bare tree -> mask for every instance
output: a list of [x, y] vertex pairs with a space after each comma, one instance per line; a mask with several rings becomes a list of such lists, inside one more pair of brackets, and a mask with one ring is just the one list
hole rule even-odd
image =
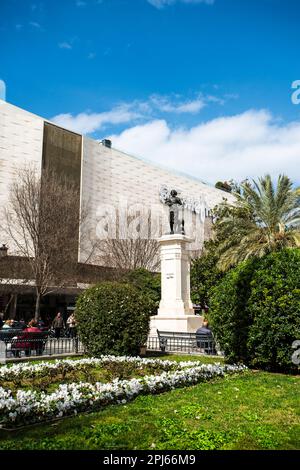
[[44, 171], [42, 179], [38, 175], [35, 167], [29, 166], [19, 171], [16, 180], [11, 186], [8, 206], [5, 211], [6, 227], [7, 234], [14, 245], [16, 253], [28, 260], [29, 269], [28, 278], [34, 281], [36, 294], [35, 318], [39, 317], [41, 297], [62, 286], [74, 279], [77, 264], [78, 252], [78, 239], [80, 219], [79, 214], [79, 201], [78, 188], [63, 179], [58, 179], [56, 174]]
[[[150, 271], [154, 271], [158, 270], [160, 264], [159, 253], [159, 246], [157, 240], [151, 236], [151, 219], [150, 214], [138, 214], [138, 224], [131, 224], [133, 218], [129, 216], [125, 218], [125, 225], [121, 224], [118, 215], [116, 216], [117, 232], [117, 237], [108, 237], [98, 242], [97, 247], [97, 263], [103, 265], [113, 267], [119, 270], [131, 270], [139, 268], [144, 268]], [[124, 224], [124, 216], [122, 219]], [[152, 232], [154, 231], [152, 226]]]

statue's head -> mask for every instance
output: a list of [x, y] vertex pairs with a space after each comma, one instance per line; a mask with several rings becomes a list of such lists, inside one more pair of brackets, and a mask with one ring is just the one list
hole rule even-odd
[[170, 195], [174, 197], [178, 195], [176, 194], [178, 194], [176, 190], [171, 190]]

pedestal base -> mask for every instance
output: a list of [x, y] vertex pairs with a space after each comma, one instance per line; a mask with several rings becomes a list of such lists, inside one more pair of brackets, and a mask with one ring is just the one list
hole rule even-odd
[[6, 362], [6, 346], [4, 341], [0, 341], [0, 364], [5, 364]]
[[150, 322], [150, 332], [149, 336], [156, 337], [157, 335], [157, 330], [161, 331], [178, 332], [182, 332], [195, 333], [197, 329], [201, 327], [203, 322], [203, 317], [194, 315], [170, 316], [166, 316], [156, 315], [151, 317]]

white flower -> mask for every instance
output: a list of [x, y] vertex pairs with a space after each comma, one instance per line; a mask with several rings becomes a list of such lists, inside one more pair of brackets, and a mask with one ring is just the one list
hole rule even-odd
[[62, 417], [69, 414], [77, 414], [78, 412], [114, 403], [124, 403], [142, 393], [153, 393], [210, 379], [217, 376], [223, 376], [227, 373], [238, 373], [246, 370], [246, 366], [240, 365], [200, 364], [196, 362], [177, 363], [173, 361], [162, 361], [158, 359], [144, 359], [133, 357], [102, 356], [101, 358], [87, 358], [79, 360], [59, 360], [52, 363], [47, 362], [39, 364], [18, 364], [10, 367], [4, 366], [0, 368], [0, 379], [9, 380], [18, 377], [32, 377], [58, 369], [75, 370], [87, 365], [93, 366], [116, 362], [128, 362], [138, 366], [151, 365], [166, 369], [159, 375], [152, 375], [137, 379], [123, 380], [116, 379], [112, 382], [106, 384], [98, 382], [94, 384], [80, 382], [60, 385], [57, 390], [49, 394], [28, 390], [18, 390], [14, 397], [10, 390], [6, 390], [0, 387], [0, 427], [4, 423], [30, 423], [54, 417]]

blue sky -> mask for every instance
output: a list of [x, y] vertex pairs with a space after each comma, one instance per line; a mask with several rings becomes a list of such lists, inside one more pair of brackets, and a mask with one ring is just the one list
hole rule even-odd
[[[300, 44], [300, 2], [295, 0], [45, 0], [0, 0], [0, 80], [0, 95], [6, 83], [6, 98], [9, 102], [96, 138], [111, 136], [118, 148], [194, 174], [211, 182], [216, 179], [241, 178], [269, 171], [275, 174], [285, 172], [300, 183], [299, 157], [300, 151], [300, 107], [291, 102], [291, 83], [300, 78], [299, 48]], [[186, 151], [186, 160], [182, 162], [182, 153]]]

